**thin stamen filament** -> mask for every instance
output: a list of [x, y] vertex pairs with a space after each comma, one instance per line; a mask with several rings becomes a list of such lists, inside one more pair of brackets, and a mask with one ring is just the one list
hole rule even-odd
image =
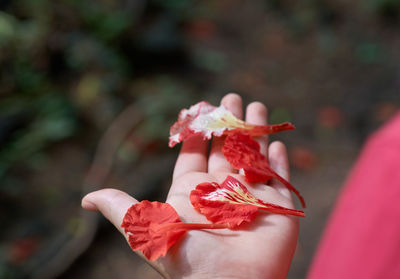
[[266, 206], [267, 207], [258, 207], [259, 209], [274, 213], [288, 215], [303, 217], [305, 217], [305, 213], [302, 211], [298, 210], [286, 209], [282, 208], [278, 208]]
[[186, 223], [181, 222], [177, 223], [172, 223], [166, 224], [160, 227], [159, 229], [160, 231], [175, 230], [180, 230], [178, 229], [185, 230], [194, 230], [213, 229], [222, 229], [229, 228], [229, 224], [226, 223], [222, 224], [211, 224], [191, 223]]
[[248, 132], [254, 136], [262, 136], [266, 134], [271, 134], [281, 132], [281, 131], [292, 130], [295, 128], [291, 123], [286, 122], [281, 124], [267, 125], [253, 125], [248, 123], [244, 123], [243, 127], [237, 128], [230, 130], [225, 131], [225, 134], [230, 134], [238, 132], [243, 132], [243, 129], [248, 130], [250, 131]]

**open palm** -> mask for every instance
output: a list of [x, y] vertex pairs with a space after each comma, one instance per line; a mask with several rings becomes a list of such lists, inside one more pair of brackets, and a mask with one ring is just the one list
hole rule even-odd
[[[243, 225], [236, 230], [221, 229], [217, 230], [189, 231], [184, 238], [173, 246], [165, 257], [151, 264], [166, 277], [175, 278], [285, 278], [296, 247], [298, 230], [298, 221], [297, 217], [260, 212], [256, 219], [252, 223]], [[209, 223], [204, 216], [198, 213], [192, 206], [189, 199], [190, 192], [199, 184], [205, 182], [216, 182], [220, 183], [229, 175], [233, 176], [247, 186], [250, 192], [260, 199], [286, 207], [293, 208], [292, 198], [288, 190], [277, 182], [273, 181], [270, 186], [259, 184], [249, 184], [244, 181], [244, 177], [231, 167], [222, 154], [223, 138], [214, 138], [210, 152], [208, 152], [208, 144], [199, 137], [193, 137], [183, 143], [175, 168], [173, 176], [173, 182], [166, 201], [176, 209], [183, 222], [192, 223]], [[137, 201], [125, 193], [112, 189], [104, 189], [88, 194], [82, 201], [82, 206], [89, 210], [98, 210], [107, 218], [123, 233], [121, 226], [122, 220], [128, 208]], [[257, 139], [260, 144], [262, 153], [268, 157], [271, 167], [284, 178], [288, 180], [289, 170], [286, 149], [282, 143], [275, 142], [268, 146], [268, 137]], [[261, 103], [255, 102], [248, 106], [246, 112], [246, 121], [253, 124], [263, 125], [267, 123], [267, 110]], [[237, 94], [228, 94], [222, 99], [221, 103], [239, 118], [242, 118], [242, 100]]]

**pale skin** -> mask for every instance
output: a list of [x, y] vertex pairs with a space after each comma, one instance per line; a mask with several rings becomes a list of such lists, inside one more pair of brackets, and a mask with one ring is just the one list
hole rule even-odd
[[[167, 278], [244, 278], [286, 278], [296, 246], [298, 234], [298, 217], [264, 213], [260, 212], [257, 217], [252, 223], [243, 225], [236, 230], [222, 229], [215, 230], [189, 231], [182, 240], [176, 243], [165, 256], [150, 264]], [[204, 182], [216, 182], [221, 183], [228, 175], [232, 175], [246, 185], [250, 192], [262, 200], [290, 208], [294, 208], [292, 197], [290, 193], [285, 187], [275, 180], [270, 181], [269, 185], [246, 183], [244, 176], [232, 167], [225, 159], [221, 151], [224, 138], [214, 138], [209, 152], [208, 144], [199, 137], [195, 137], [183, 142], [174, 170], [172, 184], [166, 201], [174, 207], [183, 221], [190, 223], [209, 223], [204, 216], [198, 213], [192, 206], [189, 200], [190, 191], [194, 189], [197, 184]], [[83, 208], [94, 211], [99, 211], [126, 237], [121, 227], [122, 220], [128, 208], [138, 201], [124, 192], [114, 189], [105, 189], [87, 194], [82, 201]], [[286, 149], [282, 142], [274, 142], [269, 144], [268, 137], [257, 138], [261, 146], [262, 153], [267, 157], [272, 168], [285, 179], [289, 180], [289, 167]], [[267, 125], [267, 108], [259, 102], [253, 102], [246, 107], [245, 121], [254, 124]], [[231, 93], [225, 96], [220, 102], [238, 118], [243, 118], [242, 101], [239, 95]]]

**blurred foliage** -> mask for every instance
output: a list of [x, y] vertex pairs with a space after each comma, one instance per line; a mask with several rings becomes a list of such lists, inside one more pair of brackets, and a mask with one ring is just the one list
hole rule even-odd
[[15, 98], [11, 98], [1, 103], [0, 112], [1, 110], [1, 128], [3, 133], [1, 139], [4, 143], [0, 153], [0, 178], [11, 165], [19, 161], [25, 160], [28, 165], [35, 167], [30, 161], [30, 157], [50, 143], [55, 142], [70, 136], [74, 133], [76, 125], [73, 108], [70, 104], [62, 95], [55, 94], [53, 95], [45, 95], [39, 96], [32, 102], [23, 99]]
[[[173, 121], [177, 110], [192, 103], [195, 94], [201, 90], [207, 78], [229, 71], [231, 64], [229, 54], [218, 47], [218, 39], [209, 44], [203, 43], [211, 41], [218, 36], [218, 16], [231, 8], [229, 2], [221, 2], [186, 0], [120, 0], [59, 0], [6, 0], [0, 3], [0, 179], [8, 174], [12, 176], [12, 168], [37, 169], [48, 153], [47, 149], [55, 143], [68, 139], [84, 138], [87, 134], [104, 131], [117, 114], [129, 103], [134, 102], [143, 110], [146, 121], [139, 129], [139, 134], [146, 140], [165, 140], [169, 124]], [[332, 1], [320, 1], [312, 0], [297, 2], [282, 0], [261, 0], [266, 11], [274, 13], [293, 38], [301, 37], [317, 28], [317, 44], [323, 54], [333, 58], [340, 49], [340, 41], [337, 29], [343, 18], [343, 7]], [[374, 35], [363, 34], [349, 38], [350, 48], [355, 59], [362, 64], [377, 65], [387, 61], [387, 51]], [[352, 7], [360, 12], [380, 18], [385, 22], [393, 22], [399, 20], [400, 0], [369, 0], [364, 3], [354, 3]], [[287, 108], [281, 107], [273, 112], [271, 120], [279, 121], [291, 118]], [[282, 47], [286, 39], [284, 33], [278, 31], [276, 37], [266, 37], [267, 43]], [[252, 86], [263, 82], [241, 70], [241, 83]], [[281, 75], [271, 58], [270, 67], [265, 70], [274, 82]], [[237, 37], [231, 27], [220, 25], [220, 29], [233, 38]], [[0, 184], [0, 192], [10, 188]], [[289, 81], [288, 88], [293, 81]]]
[[[61, 156], [56, 144], [64, 143], [78, 145], [86, 151], [86, 168], [101, 136], [119, 113], [133, 102], [145, 120], [134, 133], [140, 144], [134, 143], [135, 152], [144, 152], [137, 149], [159, 140], [167, 147], [168, 127], [176, 117], [176, 111], [191, 104], [197, 89], [203, 83], [202, 78], [188, 82], [182, 79], [192, 73], [203, 74], [206, 69], [191, 58], [185, 47], [185, 25], [191, 18], [204, 13], [203, 9], [196, 9], [194, 1], [164, 1], [62, 0], [58, 1], [42, 0], [0, 1], [0, 208], [0, 221], [3, 227], [0, 237], [6, 241], [0, 243], [0, 278], [22, 278], [45, 256], [53, 253], [61, 236], [71, 235], [75, 223], [71, 221], [64, 226], [52, 212], [63, 215], [66, 220], [78, 220], [66, 207], [78, 208], [79, 199], [73, 189], [63, 190], [62, 172], [69, 173], [70, 169], [58, 170], [56, 186], [47, 180], [52, 174], [38, 180], [42, 185], [38, 188], [32, 181], [36, 174], [50, 168], [55, 156]], [[124, 146], [118, 152], [118, 158], [130, 157]], [[43, 255], [35, 261], [33, 255], [39, 251]], [[76, 175], [82, 175], [86, 169], [81, 169]]]
[[[162, 72], [164, 67], [174, 66], [180, 61], [191, 67], [190, 61], [185, 62], [186, 56], [183, 46], [183, 30], [182, 25], [189, 14], [194, 15], [193, 1], [115, 1], [67, 0], [61, 1], [39, 0], [21, 0], [19, 1], [2, 1], [0, 15], [0, 97], [0, 179], [13, 166], [21, 164], [26, 167], [36, 167], [31, 163], [33, 156], [40, 154], [45, 155], [45, 150], [50, 144], [75, 136], [92, 125], [98, 129], [104, 130], [116, 114], [129, 102], [137, 102], [146, 115], [146, 126], [141, 128], [145, 137], [165, 137], [170, 119], [165, 117], [165, 108], [175, 111], [183, 105], [185, 97], [190, 95], [188, 88], [182, 88], [181, 83], [172, 76], [174, 71], [169, 71], [169, 76], [158, 77], [156, 72]], [[144, 83], [151, 84], [151, 88], [140, 88]], [[96, 112], [87, 110], [101, 110]]]
[[[167, 147], [168, 127], [176, 117], [176, 111], [192, 102], [197, 89], [202, 83], [201, 78], [187, 82], [178, 76], [193, 73], [204, 74], [207, 70], [202, 65], [196, 66], [196, 61], [185, 49], [185, 24], [194, 16], [203, 14], [204, 10], [196, 8], [195, 1], [164, 1], [62, 0], [58, 1], [42, 0], [16, 0], [0, 2], [0, 182], [0, 222], [8, 228], [0, 233], [8, 242], [0, 243], [0, 278], [20, 278], [26, 271], [18, 268], [29, 260], [38, 247], [30, 248], [25, 239], [33, 234], [28, 224], [51, 224], [35, 230], [34, 235], [46, 236], [54, 234], [56, 219], [41, 213], [57, 205], [50, 201], [57, 200], [60, 206], [71, 202], [60, 202], [70, 194], [66, 192], [59, 193], [60, 185], [44, 185], [39, 189], [35, 189], [30, 181], [35, 172], [46, 170], [50, 167], [50, 156], [54, 156], [54, 147], [63, 142], [77, 143], [88, 151], [86, 156], [91, 157], [100, 137], [118, 114], [131, 103], [135, 104], [145, 120], [134, 133], [139, 142], [161, 141]], [[121, 148], [118, 158], [128, 158], [129, 154]], [[31, 253], [21, 254], [27, 243]], [[10, 210], [14, 211], [13, 217], [6, 213]], [[80, 200], [75, 197], [73, 204]]]

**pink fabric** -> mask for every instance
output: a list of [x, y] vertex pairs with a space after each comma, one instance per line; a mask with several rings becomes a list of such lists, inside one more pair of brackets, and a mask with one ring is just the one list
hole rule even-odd
[[363, 150], [342, 192], [325, 231], [308, 275], [308, 279], [353, 278], [400, 278], [400, 112], [390, 122], [372, 136]]

